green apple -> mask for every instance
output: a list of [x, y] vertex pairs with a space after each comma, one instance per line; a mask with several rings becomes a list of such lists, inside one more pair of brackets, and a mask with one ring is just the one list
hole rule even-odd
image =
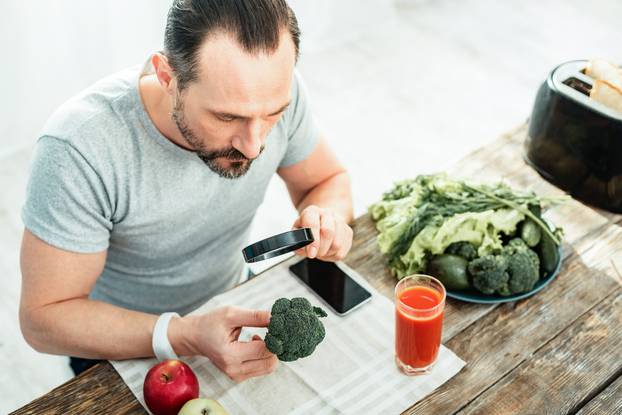
[[216, 401], [212, 399], [202, 398], [197, 398], [187, 401], [177, 415], [228, 415], [228, 412]]

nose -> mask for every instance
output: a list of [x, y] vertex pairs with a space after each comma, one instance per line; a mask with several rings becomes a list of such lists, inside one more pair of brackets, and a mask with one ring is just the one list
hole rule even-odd
[[263, 140], [263, 130], [261, 120], [254, 119], [246, 121], [244, 129], [234, 142], [233, 146], [245, 156], [249, 159], [253, 159], [259, 156]]

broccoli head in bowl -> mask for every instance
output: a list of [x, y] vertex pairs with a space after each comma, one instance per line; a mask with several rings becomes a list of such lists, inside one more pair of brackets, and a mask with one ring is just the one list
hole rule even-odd
[[488, 255], [472, 260], [468, 266], [468, 271], [472, 278], [473, 285], [476, 289], [485, 294], [498, 294], [506, 296], [528, 292], [535, 286], [540, 277], [540, 261], [538, 256], [521, 238], [513, 238], [499, 255]]

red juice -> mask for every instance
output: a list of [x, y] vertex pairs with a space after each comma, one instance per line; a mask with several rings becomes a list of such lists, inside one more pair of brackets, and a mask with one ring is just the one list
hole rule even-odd
[[428, 367], [435, 362], [440, 348], [444, 307], [438, 307], [444, 299], [442, 293], [431, 287], [419, 285], [407, 288], [398, 294], [396, 308], [396, 356], [402, 363], [415, 369]]

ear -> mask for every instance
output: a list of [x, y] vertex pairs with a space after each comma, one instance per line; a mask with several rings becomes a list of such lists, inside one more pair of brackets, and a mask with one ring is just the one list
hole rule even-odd
[[167, 57], [160, 52], [156, 52], [151, 58], [151, 62], [158, 80], [162, 87], [165, 88], [172, 96], [176, 90], [176, 80], [174, 72], [168, 61]]

